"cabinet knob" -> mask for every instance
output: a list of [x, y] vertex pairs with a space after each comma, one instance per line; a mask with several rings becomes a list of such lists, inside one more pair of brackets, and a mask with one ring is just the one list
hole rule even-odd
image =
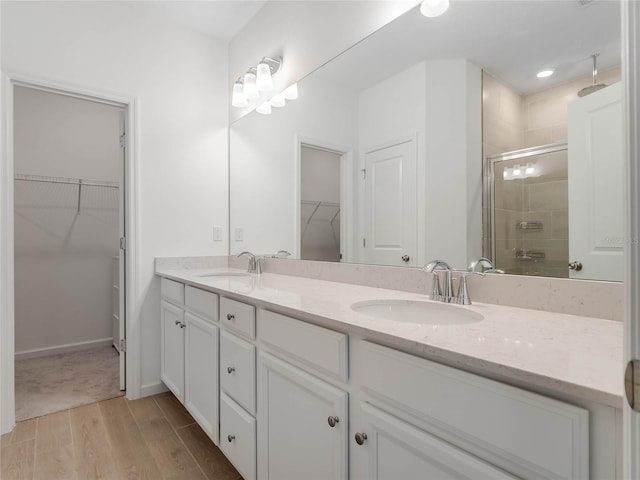
[[410, 256], [408, 255], [403, 255], [401, 258], [402, 261], [406, 263], [410, 261]]
[[355, 436], [355, 440], [358, 445], [363, 445], [365, 441], [367, 438], [367, 434], [365, 433], [356, 433]]
[[334, 428], [339, 421], [339, 417], [335, 416], [329, 416], [328, 419], [328, 423], [331, 428]]
[[182, 329], [186, 328], [186, 324], [185, 323], [181, 323], [180, 325], [180, 329], [181, 327]]
[[227, 436], [228, 442], [231, 442], [235, 440], [235, 436], [230, 434], [230, 435]]
[[235, 367], [231, 367], [231, 366], [227, 368], [227, 372], [230, 374], [231, 374], [235, 371]]
[[230, 321], [234, 319], [235, 317], [236, 316], [230, 313], [229, 313], [226, 315], [226, 319]]

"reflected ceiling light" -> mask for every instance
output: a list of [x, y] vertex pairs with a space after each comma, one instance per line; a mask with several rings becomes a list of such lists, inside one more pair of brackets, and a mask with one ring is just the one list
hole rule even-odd
[[256, 82], [256, 74], [254, 73], [254, 69], [250, 69], [244, 76], [243, 86], [244, 85], [243, 91], [249, 100], [255, 99], [259, 97], [259, 93]]
[[297, 83], [295, 83], [287, 88], [282, 92], [283, 94], [285, 99], [290, 100], [294, 100], [298, 98], [298, 92]]
[[240, 80], [237, 80], [233, 87], [232, 102], [232, 106], [242, 108], [248, 106], [248, 101], [247, 97], [244, 92], [243, 84]]
[[269, 103], [274, 107], [281, 108], [279, 107], [284, 107], [286, 103], [284, 93], [280, 93], [271, 98], [271, 99]]
[[256, 112], [267, 115], [271, 114], [272, 110], [271, 105], [269, 102], [265, 102], [256, 108]]
[[554, 74], [554, 70], [552, 69], [546, 69], [537, 73], [537, 78], [546, 78]]
[[429, 17], [436, 17], [441, 15], [446, 12], [449, 7], [449, 0], [423, 0], [420, 7], [420, 11], [424, 16]]

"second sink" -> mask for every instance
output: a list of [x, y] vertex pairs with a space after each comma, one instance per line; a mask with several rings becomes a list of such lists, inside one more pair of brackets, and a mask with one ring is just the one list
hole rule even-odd
[[351, 307], [354, 311], [373, 317], [402, 322], [435, 325], [450, 325], [474, 323], [481, 321], [484, 317], [480, 314], [460, 307], [437, 303], [407, 300], [374, 300], [354, 303]]

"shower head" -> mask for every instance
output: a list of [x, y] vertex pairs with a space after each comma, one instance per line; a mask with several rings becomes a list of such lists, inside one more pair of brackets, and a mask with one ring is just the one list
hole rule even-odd
[[587, 87], [583, 88], [577, 93], [578, 97], [583, 97], [588, 95], [592, 93], [606, 87], [607, 85], [603, 83], [597, 84], [597, 58], [599, 54], [592, 54], [593, 64], [593, 84]]

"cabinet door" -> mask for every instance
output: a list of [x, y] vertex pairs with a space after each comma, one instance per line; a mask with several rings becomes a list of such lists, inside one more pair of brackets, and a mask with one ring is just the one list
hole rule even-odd
[[259, 364], [259, 388], [260, 394], [258, 408], [259, 413], [258, 424], [258, 479], [263, 480], [315, 480], [338, 480], [347, 478], [348, 394], [289, 364], [267, 354], [261, 354]]
[[164, 301], [161, 301], [161, 379], [180, 401], [184, 403], [184, 311], [179, 308]]
[[517, 478], [417, 428], [366, 403], [362, 403], [358, 413], [359, 421], [354, 423], [352, 427], [351, 473], [353, 478], [360, 480], [430, 479], [447, 480], [461, 479], [470, 480], [500, 480]]
[[218, 391], [218, 354], [219, 330], [216, 326], [186, 312], [185, 317], [186, 328], [185, 337], [185, 406], [217, 446], [218, 443]]

